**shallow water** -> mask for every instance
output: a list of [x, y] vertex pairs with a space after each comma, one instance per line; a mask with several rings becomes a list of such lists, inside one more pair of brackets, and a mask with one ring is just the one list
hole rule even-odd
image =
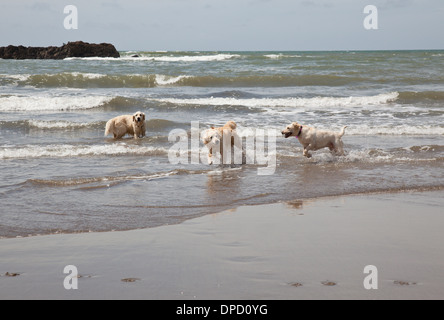
[[[444, 130], [444, 103], [443, 51], [407, 51], [396, 52], [139, 52], [140, 58], [131, 58], [132, 52], [123, 52], [121, 59], [69, 59], [61, 61], [18, 61], [0, 60], [0, 237], [10, 237], [61, 232], [78, 232], [134, 229], [177, 223], [189, 218], [237, 206], [334, 195], [380, 191], [443, 188]], [[229, 120], [236, 121], [243, 141], [256, 137], [256, 144], [249, 154], [253, 160], [244, 165], [207, 166], [205, 146], [191, 141], [193, 124], [203, 131], [213, 125], [222, 125]], [[279, 132], [292, 121], [319, 128], [338, 131], [348, 125], [344, 139], [346, 156], [335, 157], [325, 150], [317, 151], [311, 159], [302, 158], [302, 149], [297, 139], [284, 139]], [[128, 138], [117, 141], [103, 136], [106, 120], [121, 114], [131, 114], [140, 110], [147, 114], [147, 137], [138, 141]], [[168, 156], [178, 141], [168, 137], [175, 128], [188, 133], [189, 150], [185, 152], [186, 163], [174, 164]], [[271, 175], [258, 175], [258, 169], [271, 165]], [[258, 141], [259, 129], [265, 129], [265, 146]], [[263, 151], [270, 162], [259, 162], [255, 157]], [[199, 161], [192, 161], [196, 153]]]

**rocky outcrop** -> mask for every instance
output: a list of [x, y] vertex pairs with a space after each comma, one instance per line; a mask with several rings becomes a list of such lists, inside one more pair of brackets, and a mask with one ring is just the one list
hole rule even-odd
[[73, 57], [78, 57], [82, 58], [87, 57], [106, 57], [119, 58], [120, 54], [112, 44], [105, 43], [97, 44], [92, 44], [78, 41], [76, 42], [70, 42], [60, 47], [51, 46], [49, 47], [34, 47], [14, 46], [0, 47], [0, 58], [5, 59], [15, 59], [19, 60], [26, 59], [63, 59]]

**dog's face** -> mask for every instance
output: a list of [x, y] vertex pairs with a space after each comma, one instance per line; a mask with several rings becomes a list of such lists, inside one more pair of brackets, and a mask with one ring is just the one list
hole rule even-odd
[[145, 114], [139, 111], [140, 112], [136, 112], [133, 116], [133, 120], [136, 124], [141, 125], [145, 120]]
[[219, 145], [220, 144], [221, 136], [220, 132], [216, 129], [213, 126], [212, 128], [207, 130], [203, 132], [202, 136], [202, 140], [205, 145], [210, 149]]
[[291, 136], [296, 136], [298, 135], [300, 131], [301, 125], [296, 122], [294, 122], [288, 126], [280, 133], [286, 137], [284, 138], [288, 138]]

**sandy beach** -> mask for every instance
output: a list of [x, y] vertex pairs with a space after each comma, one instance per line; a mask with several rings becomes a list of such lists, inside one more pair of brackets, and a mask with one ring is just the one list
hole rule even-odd
[[[180, 224], [131, 231], [51, 235], [0, 240], [0, 299], [166, 299], [170, 300], [233, 299], [263, 300], [288, 299], [444, 299], [444, 239], [443, 190], [428, 192], [408, 192], [334, 197], [257, 206], [245, 206], [232, 210], [188, 220]], [[77, 289], [65, 290], [63, 269], [68, 265], [75, 265], [79, 274]], [[368, 275], [374, 276], [379, 289], [365, 290], [364, 281]], [[364, 268], [369, 265], [376, 267], [377, 273], [364, 273]]]

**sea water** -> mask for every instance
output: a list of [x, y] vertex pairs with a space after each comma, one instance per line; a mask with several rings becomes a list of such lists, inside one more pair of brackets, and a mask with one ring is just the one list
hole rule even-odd
[[[53, 233], [124, 230], [178, 223], [190, 218], [242, 205], [259, 204], [344, 194], [400, 190], [442, 190], [444, 182], [444, 51], [309, 52], [145, 52], [121, 51], [121, 58], [73, 58], [62, 60], [0, 60], [0, 238]], [[210, 165], [205, 161], [206, 147], [197, 141], [200, 161], [171, 162], [171, 152], [176, 140], [169, 139], [174, 129], [189, 133], [196, 122], [200, 130], [222, 125], [230, 120], [235, 121], [244, 143], [262, 130], [267, 134], [263, 146], [253, 145], [275, 160], [275, 168], [267, 175], [257, 174], [262, 164], [251, 161], [243, 165]], [[310, 160], [302, 156], [302, 147], [296, 138], [283, 138], [279, 132], [293, 121], [320, 129], [338, 131], [348, 125], [343, 139], [346, 153], [342, 158], [332, 155], [327, 149], [314, 152]], [[105, 123], [115, 116], [143, 111], [147, 118], [147, 137], [137, 140], [129, 136], [118, 141], [104, 135]], [[197, 144], [190, 140], [190, 159]]]

